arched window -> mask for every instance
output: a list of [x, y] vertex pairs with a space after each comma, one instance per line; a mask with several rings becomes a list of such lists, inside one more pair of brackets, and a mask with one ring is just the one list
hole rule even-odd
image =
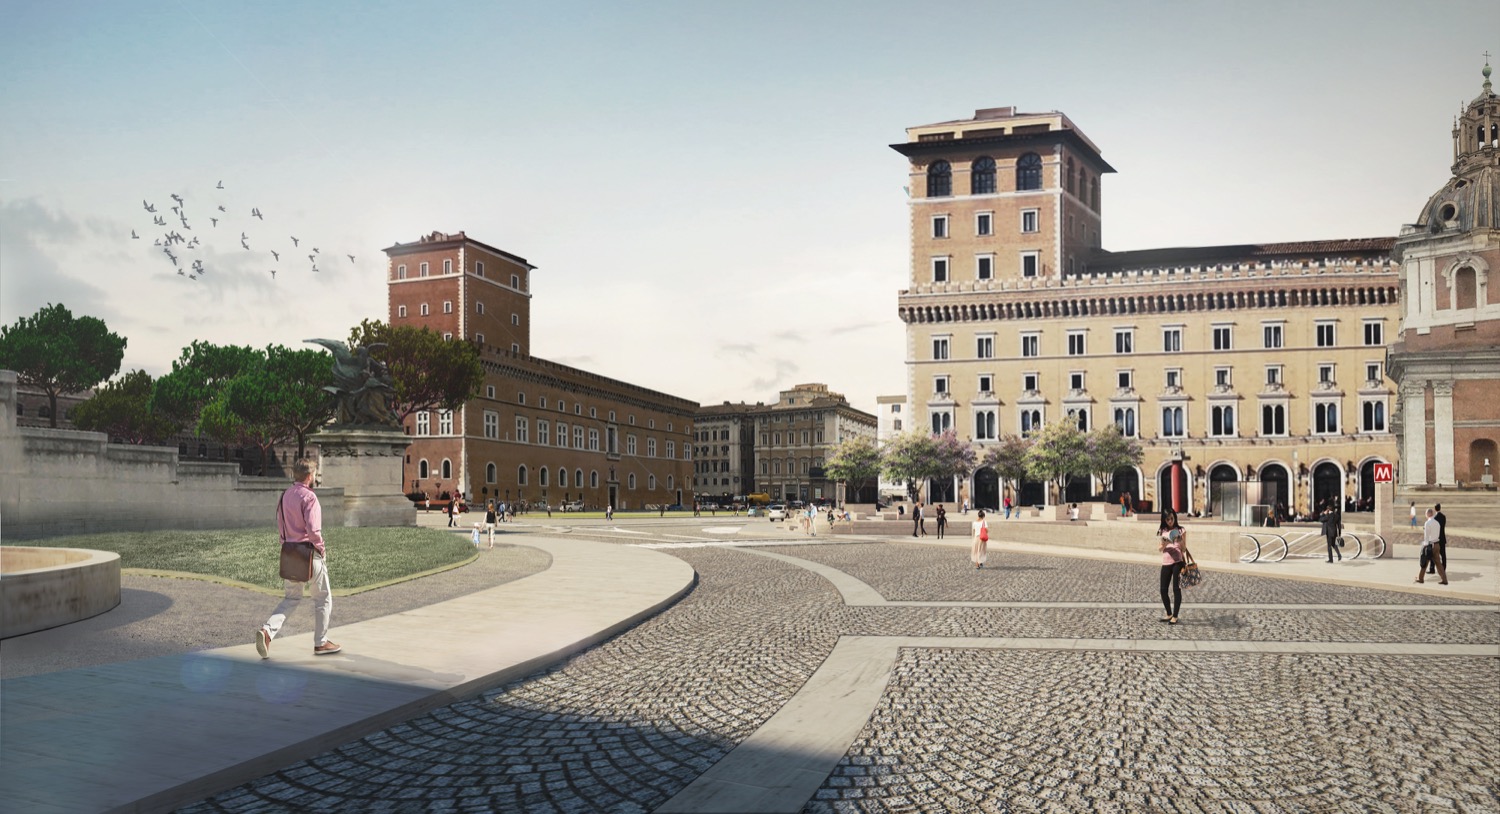
[[491, 462], [486, 464], [486, 483], [493, 484], [497, 482], [497, 468], [495, 463]]
[[441, 466], [441, 477], [446, 480], [451, 479], [452, 477], [452, 465], [450, 459], [443, 459]]
[[973, 161], [971, 167], [971, 194], [991, 194], [996, 192], [996, 165], [994, 159], [988, 156], [980, 156]]
[[597, 470], [591, 470], [590, 477], [590, 487], [597, 489], [599, 485], [599, 476]]
[[1021, 191], [1030, 190], [1038, 190], [1042, 188], [1042, 161], [1036, 153], [1025, 153], [1016, 163], [1016, 189]]
[[675, 488], [675, 477], [672, 475], [667, 475], [667, 489], [671, 490]]
[[632, 490], [636, 490], [636, 474], [631, 472], [628, 476], [628, 488]]
[[517, 472], [517, 484], [520, 486], [524, 486], [528, 484], [528, 473], [526, 465], [519, 465]]
[[1477, 307], [1477, 279], [1475, 269], [1468, 265], [1457, 270], [1454, 275], [1455, 309], [1471, 309]]
[[422, 479], [426, 479], [430, 476], [429, 464], [426, 459], [420, 459], [418, 466], [418, 477]]
[[1075, 189], [1076, 171], [1073, 163], [1073, 159], [1070, 157], [1066, 159], [1065, 188], [1069, 194], [1073, 194]]
[[[578, 488], [582, 488], [584, 484], [584, 476], [580, 467], [574, 471], [574, 485]], [[593, 485], [597, 486], [597, 482]]]
[[941, 159], [929, 165], [927, 173], [927, 197], [943, 197], [952, 195], [951, 168], [949, 162]]
[[568, 470], [564, 467], [560, 467], [557, 474], [557, 484], [560, 488], [564, 488], [568, 487]]
[[544, 466], [539, 469], [539, 486], [546, 487], [549, 485], [549, 471], [547, 467]]

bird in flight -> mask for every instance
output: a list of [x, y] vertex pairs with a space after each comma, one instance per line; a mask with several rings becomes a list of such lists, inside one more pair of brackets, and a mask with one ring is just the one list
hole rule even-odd
[[193, 261], [192, 267], [199, 273], [203, 273], [203, 261], [201, 259]]
[[351, 254], [352, 255], [346, 255], [353, 264], [355, 261], [355, 256]]
[[139, 235], [137, 234], [135, 230], [132, 230], [131, 235], [132, 239], [139, 239]]
[[155, 246], [160, 247], [161, 243], [160, 239], [156, 239], [153, 244]]
[[179, 268], [177, 270], [177, 274], [185, 276], [185, 271]]
[[175, 266], [178, 264], [176, 256], [171, 253], [169, 249], [164, 248], [164, 252]]
[[225, 188], [224, 187], [223, 184], [221, 179], [217, 184], [216, 188], [221, 190]]
[[197, 246], [199, 242], [199, 238], [195, 236], [191, 241], [187, 244], [190, 249]]
[[174, 206], [170, 208], [172, 212], [180, 214], [182, 209], [178, 206]]
[[150, 213], [154, 213], [157, 211], [154, 206], [143, 199], [142, 203], [145, 210]]
[[291, 236], [290, 238], [294, 244], [294, 248], [298, 246], [299, 242], [298, 238], [294, 237], [296, 236]]
[[311, 271], [315, 273], [319, 273], [321, 271], [314, 265], [311, 269]]
[[226, 208], [224, 206], [220, 205], [217, 207], [219, 212], [227, 212]]
[[242, 236], [241, 244], [244, 249], [249, 250], [250, 248], [246, 240]]
[[218, 218], [211, 218], [211, 222], [214, 227], [216, 227]]
[[277, 271], [273, 268], [270, 272], [270, 273], [274, 281]]
[[316, 255], [310, 254], [309, 256], [308, 254], [308, 258], [315, 266], [316, 260]]
[[257, 218], [263, 220], [263, 216], [258, 208], [252, 208], [252, 213], [251, 211], [252, 216]]
[[179, 204], [183, 203], [183, 198], [174, 193], [169, 196]]
[[165, 219], [160, 215], [156, 215], [153, 220], [154, 224], [161, 226], [165, 225]]
[[311, 250], [316, 254], [320, 253], [318, 248], [315, 247]]
[[273, 259], [279, 261], [279, 255], [280, 254], [273, 250], [271, 252], [273, 255]]
[[192, 274], [188, 274], [190, 275], [186, 275], [192, 280], [196, 280], [197, 276]]

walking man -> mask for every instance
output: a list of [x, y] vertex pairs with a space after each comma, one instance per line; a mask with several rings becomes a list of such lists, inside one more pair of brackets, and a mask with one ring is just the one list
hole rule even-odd
[[923, 517], [923, 509], [921, 501], [917, 501], [914, 505], [912, 515], [914, 524], [913, 529], [913, 537], [919, 536], [919, 530], [924, 537], [925, 531]]
[[1446, 577], [1446, 567], [1438, 555], [1436, 548], [1440, 539], [1441, 527], [1435, 517], [1436, 509], [1429, 509], [1426, 513], [1427, 519], [1423, 527], [1423, 543], [1416, 582], [1420, 584], [1426, 582], [1424, 578], [1428, 564], [1435, 564], [1440, 580], [1439, 584], [1444, 585], [1448, 584]]
[[1336, 498], [1329, 498], [1324, 506], [1324, 511], [1319, 515], [1327, 545], [1328, 562], [1341, 561], [1342, 557], [1338, 541], [1342, 532], [1341, 515], [1337, 507], [1337, 502]]
[[[331, 587], [326, 565], [326, 547], [321, 531], [322, 517], [320, 503], [312, 488], [316, 473], [316, 463], [309, 459], [298, 459], [293, 466], [294, 483], [281, 496], [278, 508], [278, 529], [281, 545], [295, 544], [310, 545], [313, 549], [311, 584], [314, 616], [314, 655], [327, 655], [340, 652], [341, 646], [327, 639], [331, 615]], [[271, 642], [280, 632], [288, 614], [303, 597], [305, 583], [284, 579], [284, 597], [263, 626], [256, 631], [255, 641], [257, 651], [263, 659], [268, 658]]]
[[[1442, 569], [1446, 569], [1446, 517], [1441, 508], [1441, 503], [1436, 503], [1431, 516], [1436, 520], [1439, 530], [1438, 539], [1435, 549], [1434, 561], [1440, 560]], [[1433, 564], [1429, 562], [1428, 574], [1434, 573]]]

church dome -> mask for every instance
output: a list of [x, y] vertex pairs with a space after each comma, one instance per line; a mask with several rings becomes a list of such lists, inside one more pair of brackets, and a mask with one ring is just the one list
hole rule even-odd
[[1432, 233], [1500, 228], [1500, 98], [1494, 93], [1490, 80], [1491, 68], [1487, 63], [1482, 71], [1485, 80], [1480, 94], [1471, 101], [1455, 123], [1453, 176], [1423, 207], [1415, 225]]

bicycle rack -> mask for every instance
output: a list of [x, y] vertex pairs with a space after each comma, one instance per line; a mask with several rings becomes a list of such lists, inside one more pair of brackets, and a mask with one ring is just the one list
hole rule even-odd
[[1263, 560], [1270, 562], [1281, 562], [1287, 556], [1289, 549], [1287, 541], [1281, 534], [1272, 532], [1246, 532], [1239, 535], [1238, 539], [1247, 540], [1250, 544], [1248, 550], [1238, 558], [1240, 562], [1251, 563]]

